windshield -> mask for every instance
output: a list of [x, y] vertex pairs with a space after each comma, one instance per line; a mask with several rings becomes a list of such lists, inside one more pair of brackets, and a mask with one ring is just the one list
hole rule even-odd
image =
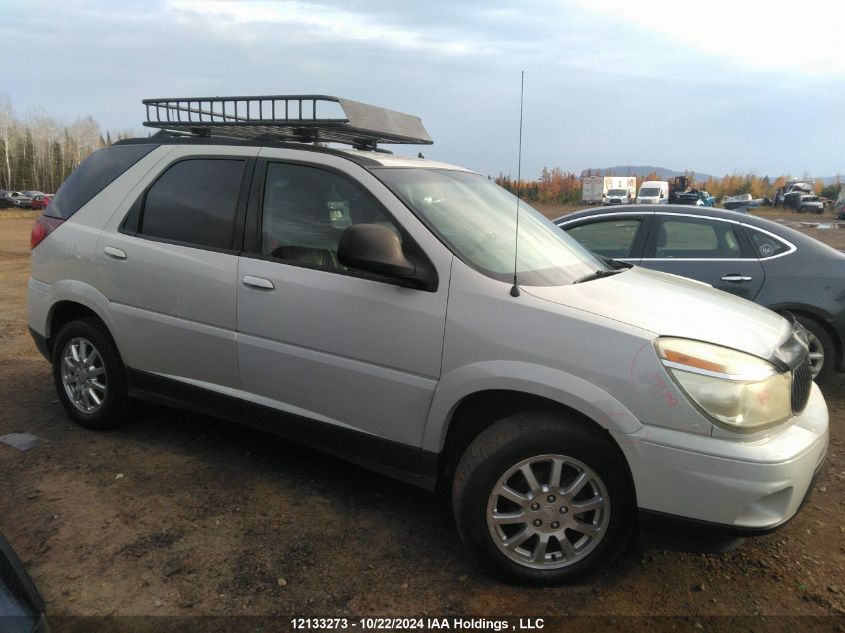
[[627, 190], [625, 189], [610, 189], [607, 194], [607, 195], [614, 196], [623, 196], [627, 195]]
[[[517, 204], [516, 197], [486, 178], [476, 174], [458, 171], [410, 168], [384, 168], [373, 171], [458, 257], [480, 272], [496, 280], [513, 281], [515, 221]], [[520, 202], [518, 257], [517, 267], [518, 283], [530, 286], [550, 286], [568, 284], [584, 276], [608, 267], [562, 230], [524, 202]]]
[[640, 197], [655, 197], [659, 195], [659, 188], [642, 188], [639, 193]]

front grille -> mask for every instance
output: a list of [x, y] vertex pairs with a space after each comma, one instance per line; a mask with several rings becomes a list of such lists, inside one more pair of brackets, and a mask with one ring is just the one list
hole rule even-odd
[[812, 385], [812, 372], [809, 358], [806, 358], [793, 372], [791, 399], [791, 403], [793, 414], [797, 414], [803, 411], [808, 402]]

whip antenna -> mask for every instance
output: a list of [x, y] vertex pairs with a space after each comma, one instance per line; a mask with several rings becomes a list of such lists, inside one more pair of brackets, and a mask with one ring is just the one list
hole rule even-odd
[[519, 211], [521, 196], [521, 164], [522, 142], [523, 120], [524, 75], [524, 69], [521, 73], [520, 102], [519, 134], [518, 151], [518, 160], [517, 189], [516, 193], [517, 197], [516, 214], [515, 239], [514, 266], [513, 285], [510, 292], [511, 296], [516, 297], [520, 296], [520, 292], [517, 284], [518, 252]]

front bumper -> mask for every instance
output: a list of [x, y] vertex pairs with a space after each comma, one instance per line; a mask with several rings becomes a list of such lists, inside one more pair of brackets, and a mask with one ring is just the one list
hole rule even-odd
[[616, 434], [616, 438], [630, 465], [641, 511], [718, 526], [737, 535], [751, 535], [776, 529], [796, 514], [811, 487], [815, 474], [821, 466], [828, 448], [828, 413], [822, 394], [814, 383], [807, 407], [786, 426], [765, 437], [742, 441], [703, 436], [655, 427], [647, 427], [635, 437]]

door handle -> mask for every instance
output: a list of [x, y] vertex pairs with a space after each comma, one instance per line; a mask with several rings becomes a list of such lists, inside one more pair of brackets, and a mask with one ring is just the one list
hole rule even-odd
[[104, 247], [104, 253], [108, 256], [112, 258], [121, 260], [125, 260], [127, 257], [126, 253], [121, 249], [109, 246]]
[[731, 282], [745, 282], [752, 281], [752, 277], [748, 276], [734, 274], [732, 275], [728, 275], [721, 277], [721, 280]]
[[247, 275], [242, 278], [243, 284], [247, 286], [264, 290], [273, 290], [275, 286], [270, 280], [253, 276]]

